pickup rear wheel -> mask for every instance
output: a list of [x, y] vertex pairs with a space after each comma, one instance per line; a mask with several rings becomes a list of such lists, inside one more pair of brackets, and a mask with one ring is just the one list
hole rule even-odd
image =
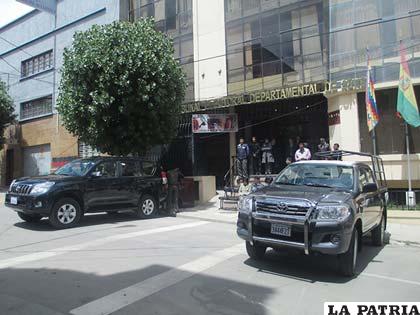
[[52, 226], [58, 229], [71, 228], [78, 224], [81, 218], [82, 214], [81, 208], [78, 202], [71, 198], [63, 198], [54, 204], [52, 211], [49, 217], [49, 221]]
[[266, 251], [266, 247], [255, 243], [253, 245], [249, 242], [247, 240], [246, 245], [246, 250], [250, 258], [255, 260], [259, 260], [263, 259], [264, 256]]
[[27, 214], [19, 212], [18, 211], [18, 216], [23, 220], [27, 222], [31, 222], [31, 223], [35, 222], [39, 222], [42, 218], [42, 216], [41, 215], [33, 214]]
[[375, 246], [382, 246], [384, 245], [385, 231], [386, 221], [385, 214], [383, 214], [381, 220], [380, 224], [372, 230], [371, 235], [372, 240], [372, 244]]
[[139, 203], [139, 206], [136, 212], [137, 217], [142, 218], [151, 218], [155, 216], [158, 210], [157, 203], [153, 197], [149, 195], [144, 195], [141, 199]]
[[357, 258], [359, 247], [359, 241], [358, 230], [354, 229], [352, 234], [352, 238], [350, 243], [349, 248], [346, 253], [340, 254], [338, 257], [339, 269], [341, 275], [348, 277], [352, 277], [355, 275], [355, 271], [357, 262]]

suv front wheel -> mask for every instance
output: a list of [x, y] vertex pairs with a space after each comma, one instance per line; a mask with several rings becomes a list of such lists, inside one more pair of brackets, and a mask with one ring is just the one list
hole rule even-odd
[[81, 208], [78, 202], [71, 198], [64, 198], [56, 202], [53, 208], [49, 218], [50, 224], [54, 227], [58, 229], [70, 228], [75, 226], [80, 221], [82, 214]]
[[140, 200], [138, 209], [137, 209], [136, 213], [137, 217], [142, 218], [151, 218], [155, 216], [158, 210], [157, 202], [155, 200], [152, 196], [148, 195], [144, 195]]

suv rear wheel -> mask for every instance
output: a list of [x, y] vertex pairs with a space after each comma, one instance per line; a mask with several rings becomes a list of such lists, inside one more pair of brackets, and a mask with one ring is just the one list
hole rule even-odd
[[352, 234], [352, 238], [350, 243], [349, 248], [345, 253], [339, 255], [338, 258], [339, 268], [340, 274], [347, 277], [351, 277], [355, 275], [355, 271], [357, 262], [357, 257], [359, 249], [359, 238], [358, 231], [355, 227]]
[[41, 215], [33, 214], [27, 214], [19, 212], [18, 211], [18, 216], [23, 220], [27, 222], [39, 222], [42, 218], [42, 216]]
[[154, 217], [157, 213], [158, 209], [157, 203], [153, 197], [149, 195], [144, 195], [141, 199], [139, 203], [139, 206], [136, 212], [137, 217], [142, 218], [150, 218]]
[[247, 240], [246, 245], [246, 250], [250, 258], [255, 260], [259, 260], [263, 259], [264, 256], [266, 251], [266, 247], [255, 243], [253, 245], [249, 242]]
[[385, 229], [386, 223], [385, 214], [383, 214], [382, 217], [380, 224], [372, 230], [371, 235], [372, 240], [372, 244], [375, 246], [382, 246], [384, 245]]
[[75, 200], [71, 198], [64, 198], [56, 202], [51, 213], [49, 218], [50, 224], [54, 227], [58, 229], [71, 228], [78, 224], [82, 216], [82, 212], [79, 203]]

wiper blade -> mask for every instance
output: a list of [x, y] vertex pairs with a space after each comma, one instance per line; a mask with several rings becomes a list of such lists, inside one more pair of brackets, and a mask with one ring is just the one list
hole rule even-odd
[[291, 185], [295, 186], [298, 185], [298, 184], [286, 182], [275, 182], [275, 184], [280, 185]]
[[334, 188], [330, 186], [325, 184], [309, 183], [303, 184], [306, 186], [319, 187], [332, 188]]

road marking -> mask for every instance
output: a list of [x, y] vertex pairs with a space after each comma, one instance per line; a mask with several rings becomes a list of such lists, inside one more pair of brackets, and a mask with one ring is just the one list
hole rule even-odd
[[381, 275], [366, 273], [362, 273], [359, 275], [363, 276], [375, 278], [387, 280], [404, 283], [414, 285], [420, 286], [420, 282], [403, 279], [391, 277]]
[[190, 262], [175, 268], [118, 291], [83, 305], [70, 311], [72, 315], [108, 315], [138, 301], [189, 278], [237, 255], [243, 253], [244, 248], [243, 243], [227, 248], [202, 257]]
[[24, 263], [36, 261], [67, 253], [73, 251], [75, 251], [94, 246], [102, 245], [109, 242], [126, 239], [147, 235], [174, 231], [184, 229], [196, 227], [204, 225], [209, 224], [209, 222], [201, 221], [189, 223], [174, 225], [171, 226], [133, 232], [122, 234], [118, 234], [91, 241], [90, 241], [75, 245], [63, 247], [31, 254], [16, 257], [3, 260], [0, 260], [0, 269], [7, 268], [18, 265]]

